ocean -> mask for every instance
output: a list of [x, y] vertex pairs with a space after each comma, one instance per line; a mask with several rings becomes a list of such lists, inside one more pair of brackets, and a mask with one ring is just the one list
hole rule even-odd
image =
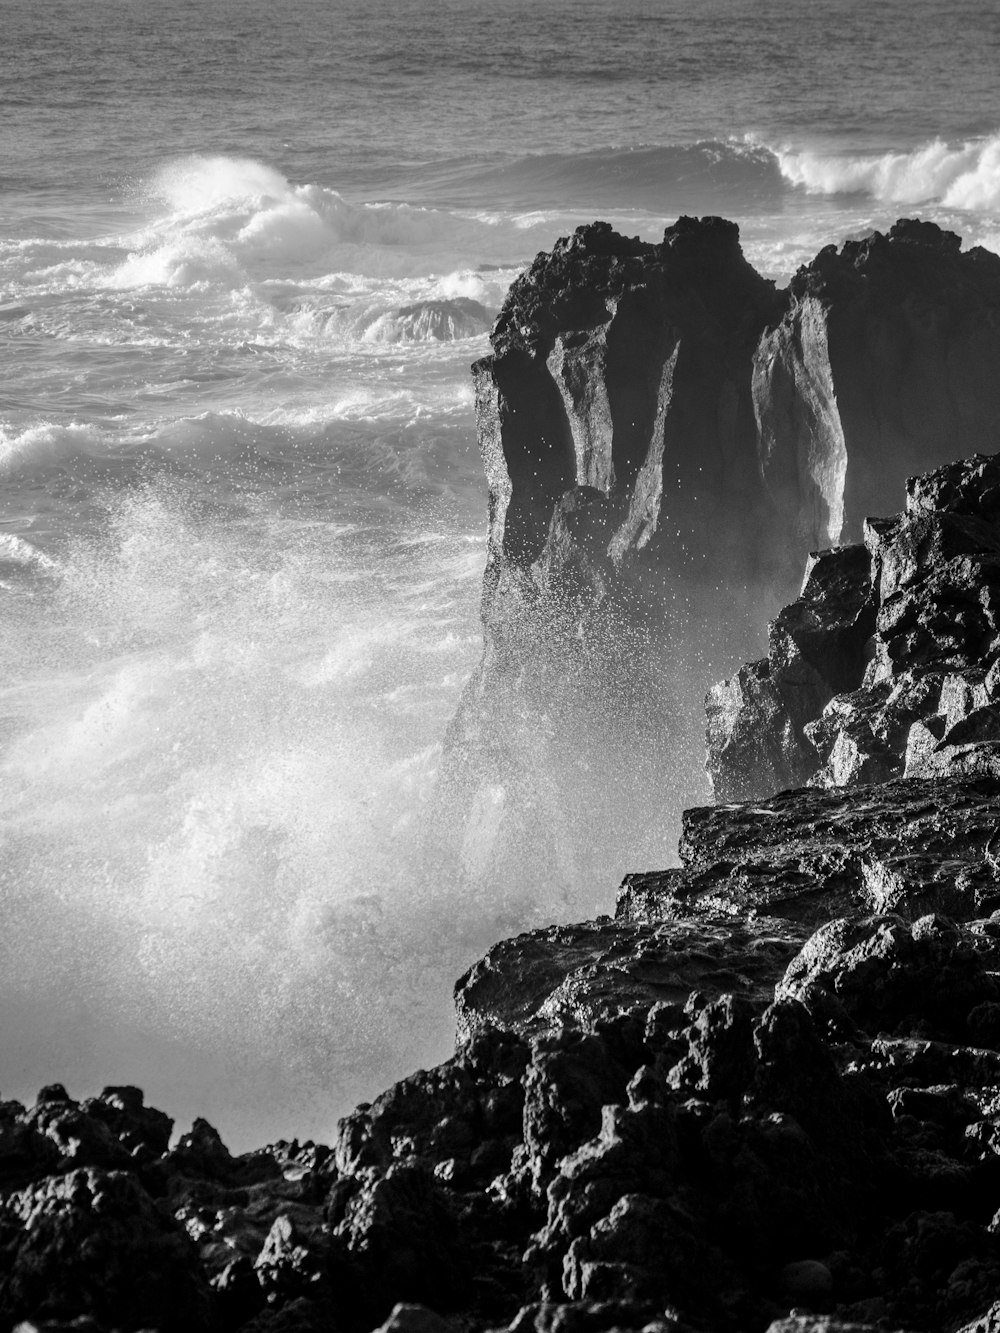
[[[185, 1122], [204, 1114], [237, 1150], [280, 1136], [330, 1138], [337, 1117], [399, 1076], [450, 1053], [454, 978], [498, 936], [612, 907], [615, 887], [569, 877], [546, 890], [476, 891], [489, 843], [468, 848], [463, 874], [448, 873], [426, 833], [443, 733], [477, 657], [486, 514], [469, 375], [509, 283], [539, 250], [595, 216], [651, 240], [682, 212], [736, 218], [751, 262], [781, 283], [822, 246], [919, 214], [1000, 251], [1000, 7], [940, 0], [701, 0], [365, 0], [46, 0], [0, 0], [0, 1095], [25, 1098], [56, 1079], [80, 1097], [128, 1081]], [[705, 798], [702, 774], [678, 774], [693, 802]]]

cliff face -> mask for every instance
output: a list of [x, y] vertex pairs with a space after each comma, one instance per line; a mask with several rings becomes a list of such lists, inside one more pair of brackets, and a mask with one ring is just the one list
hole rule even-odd
[[754, 400], [760, 427], [759, 447], [764, 473], [776, 488], [793, 487], [785, 502], [788, 512], [800, 511], [799, 530], [809, 548], [859, 540], [866, 515], [894, 511], [904, 479], [956, 458], [995, 447], [1000, 388], [994, 369], [1000, 338], [997, 256], [976, 248], [962, 255], [959, 237], [926, 222], [900, 221], [885, 235], [828, 247], [794, 277], [787, 291], [787, 310], [779, 326], [762, 337], [755, 364]]
[[[676, 791], [679, 805], [697, 796], [701, 722], [689, 701], [759, 647], [760, 625], [793, 593], [805, 551], [859, 538], [865, 515], [893, 508], [906, 475], [991, 445], [1000, 403], [1000, 258], [980, 250], [962, 254], [958, 238], [928, 223], [900, 222], [887, 234], [825, 250], [779, 292], [744, 261], [734, 223], [681, 218], [656, 246], [618, 236], [605, 223], [579, 229], [515, 282], [493, 331], [493, 354], [475, 367], [480, 442], [490, 486], [489, 548], [483, 598], [485, 653], [450, 733], [442, 788], [463, 793], [467, 842], [494, 841], [490, 858], [502, 882], [515, 872], [538, 881], [579, 880], [583, 865], [595, 866], [597, 882], [620, 866], [622, 848], [643, 849], [644, 830]], [[814, 697], [844, 688], [839, 671], [799, 653], [796, 668], [834, 673]], [[524, 865], [526, 846], [543, 849], [535, 866]], [[770, 791], [771, 759], [757, 785]], [[485, 799], [491, 808], [488, 828], [478, 814]]]

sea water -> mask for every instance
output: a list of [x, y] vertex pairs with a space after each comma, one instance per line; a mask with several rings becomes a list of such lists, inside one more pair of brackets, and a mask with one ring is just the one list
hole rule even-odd
[[[928, 0], [701, 0], [282, 0], [1, 0], [0, 46], [0, 1095], [24, 1097], [56, 1078], [82, 1096], [109, 1082], [135, 1082], [182, 1120], [206, 1114], [236, 1148], [281, 1135], [330, 1137], [337, 1116], [396, 1077], [449, 1053], [453, 979], [500, 934], [612, 907], [615, 883], [591, 883], [579, 867], [546, 888], [476, 890], [491, 851], [487, 818], [456, 871], [425, 836], [444, 730], [479, 651], [478, 597], [485, 550], [486, 495], [477, 455], [469, 371], [511, 280], [540, 249], [595, 216], [652, 240], [681, 212], [735, 217], [751, 262], [780, 282], [824, 245], [916, 213], [954, 227], [970, 243], [1000, 249], [1000, 13], [996, 6]], [[703, 777], [694, 769], [677, 780], [699, 800]]]

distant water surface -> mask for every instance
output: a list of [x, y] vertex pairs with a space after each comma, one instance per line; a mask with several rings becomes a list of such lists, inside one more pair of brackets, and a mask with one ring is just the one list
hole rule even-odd
[[179, 1117], [207, 1114], [237, 1148], [282, 1134], [330, 1136], [337, 1115], [411, 1068], [448, 1054], [453, 978], [499, 934], [610, 907], [615, 886], [568, 875], [542, 892], [514, 881], [500, 898], [476, 891], [489, 840], [471, 847], [462, 874], [446, 873], [424, 834], [443, 730], [476, 657], [486, 513], [468, 373], [510, 281], [538, 250], [595, 215], [651, 239], [682, 211], [736, 217], [751, 261], [782, 282], [821, 245], [916, 212], [1000, 250], [1000, 10], [931, 0], [761, 4], [759, 0], [551, 2], [264, 0], [3, 0], [0, 98], [0, 1093], [24, 1097], [57, 1078], [81, 1096], [107, 1082], [135, 1082]]

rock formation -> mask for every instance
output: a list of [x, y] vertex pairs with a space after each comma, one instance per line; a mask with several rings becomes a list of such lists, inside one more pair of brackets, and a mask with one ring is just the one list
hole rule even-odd
[[981, 456], [945, 467], [908, 483], [906, 513], [895, 518], [866, 520], [863, 544], [821, 553], [811, 559], [800, 599], [782, 611], [770, 626], [768, 658], [745, 666], [709, 694], [709, 768], [719, 800], [746, 799], [806, 783], [830, 788], [883, 781], [896, 776], [1000, 774], [1000, 463], [995, 456]]
[[[126, 1087], [77, 1103], [59, 1086], [43, 1089], [34, 1107], [0, 1104], [0, 1329], [124, 1333], [150, 1328], [213, 1333], [465, 1333], [989, 1333], [1000, 1321], [1000, 881], [996, 852], [1000, 797], [991, 697], [1000, 644], [991, 621], [1000, 531], [1000, 461], [977, 457], [911, 482], [906, 515], [869, 524], [866, 544], [812, 557], [802, 597], [774, 620], [769, 661], [745, 669], [713, 699], [713, 772], [720, 787], [749, 783], [748, 773], [800, 765], [812, 743], [814, 785], [686, 813], [678, 868], [626, 876], [615, 916], [539, 930], [497, 943], [457, 984], [458, 1041], [453, 1059], [403, 1080], [341, 1121], [333, 1147], [284, 1142], [235, 1159], [203, 1120], [171, 1147], [171, 1121]], [[840, 783], [829, 778], [832, 729], [874, 727], [883, 715], [878, 780], [864, 761]], [[719, 697], [735, 699], [720, 746]]]
[[[865, 516], [894, 510], [906, 476], [994, 445], [1000, 402], [1000, 258], [978, 248], [962, 254], [959, 238], [925, 222], [899, 222], [887, 233], [825, 249], [780, 292], [742, 258], [736, 225], [716, 218], [681, 218], [656, 245], [625, 238], [598, 222], [561, 241], [514, 283], [492, 333], [493, 354], [474, 367], [480, 442], [490, 488], [489, 546], [483, 598], [484, 655], [449, 734], [441, 791], [451, 794], [446, 821], [461, 823], [467, 848], [489, 842], [498, 880], [605, 884], [629, 854], [662, 858], [668, 848], [649, 833], [671, 825], [666, 813], [702, 796], [700, 697], [711, 682], [759, 651], [761, 626], [793, 594], [805, 552], [860, 538]], [[768, 758], [759, 785], [772, 790]]]
[[[989, 455], [949, 464], [909, 482], [905, 514], [862, 521], [865, 506], [882, 508], [897, 469], [991, 443], [1000, 263], [918, 223], [822, 255], [781, 294], [748, 269], [729, 223], [682, 221], [655, 247], [585, 228], [516, 283], [494, 334], [495, 356], [476, 372], [492, 503], [484, 665], [451, 732], [450, 780], [470, 793], [481, 823], [549, 836], [550, 864], [567, 865], [610, 834], [600, 794], [620, 778], [624, 802], [677, 764], [668, 724], [686, 683], [741, 641], [754, 587], [785, 578], [798, 541], [814, 542], [801, 592], [770, 624], [767, 657], [742, 667], [709, 696], [709, 771], [721, 804], [685, 813], [677, 867], [626, 875], [615, 914], [500, 941], [456, 983], [458, 1039], [452, 1059], [404, 1079], [342, 1120], [333, 1145], [281, 1143], [235, 1158], [204, 1120], [174, 1141], [171, 1120], [126, 1086], [78, 1102], [53, 1084], [30, 1106], [0, 1102], [0, 1333], [487, 1333], [989, 1333], [1000, 1324], [1000, 461]], [[679, 644], [700, 623], [704, 658], [685, 672]], [[574, 823], [566, 797], [584, 800]]]

